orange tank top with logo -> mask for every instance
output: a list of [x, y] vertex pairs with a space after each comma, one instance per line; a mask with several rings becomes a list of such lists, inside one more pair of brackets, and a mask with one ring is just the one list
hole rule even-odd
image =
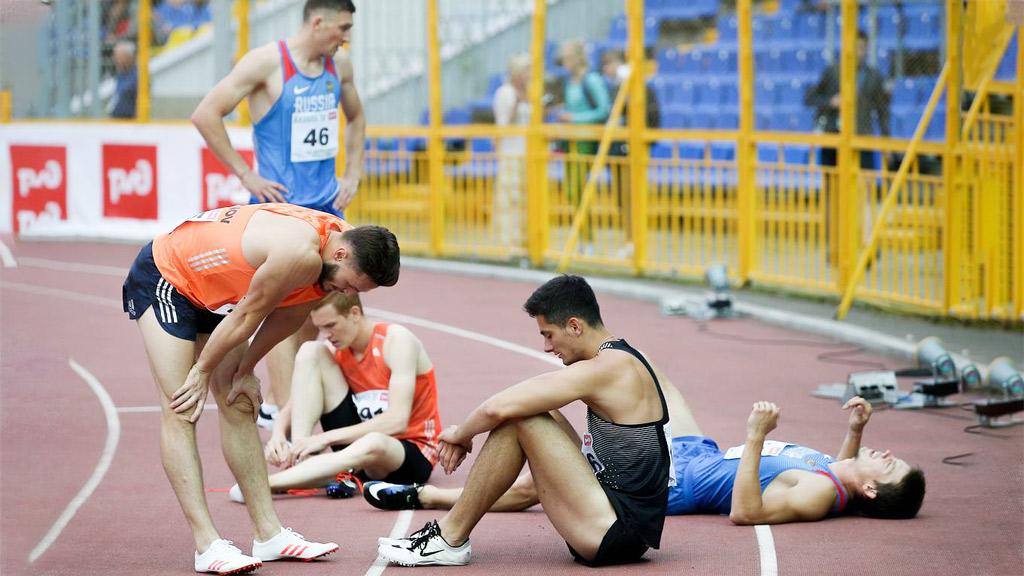
[[[361, 420], [366, 421], [388, 409], [388, 395], [391, 370], [384, 361], [383, 348], [390, 323], [375, 323], [370, 343], [358, 361], [349, 348], [335, 351], [335, 357], [350, 388], [351, 393]], [[441, 430], [441, 422], [438, 407], [435, 372], [433, 366], [428, 372], [416, 376], [412, 406], [407, 429], [395, 437], [401, 440], [408, 440], [416, 445], [425, 458], [433, 465], [437, 462], [437, 439]]]
[[[248, 291], [255, 269], [244, 257], [242, 247], [242, 236], [253, 215], [261, 210], [297, 218], [306, 222], [315, 229], [320, 237], [320, 248], [322, 252], [331, 231], [346, 231], [352, 226], [333, 215], [289, 204], [270, 203], [224, 207], [203, 212], [184, 221], [169, 233], [157, 237], [153, 242], [153, 255], [155, 263], [164, 279], [195, 305], [224, 315], [233, 309]], [[289, 306], [323, 298], [325, 293], [317, 283], [294, 290], [286, 296], [279, 306]]]

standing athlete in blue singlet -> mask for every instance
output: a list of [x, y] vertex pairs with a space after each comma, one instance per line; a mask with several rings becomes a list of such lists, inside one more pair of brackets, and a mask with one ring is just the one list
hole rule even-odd
[[[306, 0], [303, 10], [303, 25], [297, 34], [286, 40], [265, 45], [248, 52], [225, 77], [202, 100], [192, 116], [192, 121], [217, 157], [236, 175], [251, 194], [251, 202], [286, 202], [342, 216], [357, 191], [362, 172], [365, 131], [365, 117], [354, 82], [351, 61], [341, 46], [349, 41], [355, 9], [352, 0]], [[297, 349], [301, 342], [315, 338], [315, 330], [309, 321], [297, 334], [285, 340], [267, 356], [271, 400], [282, 407], [290, 397], [290, 381]], [[246, 97], [248, 101], [253, 124], [258, 173], [252, 171], [231, 144], [223, 121]], [[339, 149], [339, 105], [347, 120], [345, 137], [346, 159], [345, 173], [340, 179], [336, 178], [335, 158]], [[269, 425], [273, 409], [261, 410], [261, 425]]]

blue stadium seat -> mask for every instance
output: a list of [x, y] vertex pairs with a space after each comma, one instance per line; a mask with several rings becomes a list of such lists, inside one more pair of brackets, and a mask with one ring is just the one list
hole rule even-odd
[[697, 91], [699, 95], [698, 99], [700, 106], [712, 106], [717, 108], [722, 102], [722, 84], [716, 78], [707, 83], [700, 84], [696, 84]]
[[766, 111], [758, 110], [755, 114], [755, 129], [760, 130], [772, 130], [772, 115], [770, 111]]
[[783, 162], [787, 164], [801, 165], [805, 165], [809, 164], [810, 158], [810, 149], [808, 145], [789, 144], [783, 147]]
[[717, 127], [718, 117], [721, 112], [721, 108], [716, 105], [708, 105], [702, 104], [695, 109], [690, 122], [690, 127], [698, 129], [714, 129]]
[[495, 147], [494, 140], [490, 138], [473, 138], [470, 143], [470, 147], [473, 152], [482, 153], [495, 153]]
[[720, 18], [718, 22], [718, 43], [735, 45], [738, 40], [738, 19], [734, 16], [729, 16], [724, 18]]
[[684, 129], [689, 127], [689, 118], [688, 113], [689, 107], [669, 104], [671, 105], [662, 106], [661, 111], [661, 127], [665, 129]]
[[696, 49], [689, 52], [685, 55], [685, 71], [689, 73], [701, 73], [706, 71], [707, 67], [707, 54], [704, 50]]
[[607, 37], [609, 41], [616, 41], [624, 43], [628, 41], [628, 22], [625, 15], [621, 15], [613, 18], [610, 25], [610, 29]]
[[777, 75], [787, 70], [782, 58], [782, 53], [780, 49], [776, 48], [770, 48], [756, 51], [755, 54], [756, 66], [759, 73], [773, 75]]
[[720, 47], [708, 54], [706, 71], [713, 74], [733, 74], [737, 73], [737, 50], [724, 47]]
[[686, 140], [679, 142], [679, 157], [683, 160], [703, 160], [705, 153], [705, 142], [701, 141]]
[[469, 124], [471, 119], [469, 108], [460, 108], [452, 108], [444, 112], [443, 119], [444, 124], [453, 125], [460, 125]]
[[684, 105], [690, 107], [695, 106], [701, 103], [700, 95], [696, 86], [692, 80], [680, 80], [676, 85], [672, 95], [672, 102], [679, 105]]
[[677, 74], [684, 71], [684, 57], [674, 48], [658, 51], [656, 56], [657, 68], [658, 74]]
[[933, 141], [942, 141], [945, 137], [945, 107], [941, 108], [937, 107], [927, 128], [924, 136], [924, 140]]
[[673, 156], [675, 149], [675, 143], [672, 141], [658, 141], [653, 143], [650, 149], [650, 157], [654, 159], [665, 159], [670, 158]]
[[1009, 44], [1007, 50], [1003, 56], [996, 73], [996, 79], [1010, 81], [1016, 79], [1018, 44], [1019, 39], [1018, 35], [1014, 35]]
[[897, 45], [901, 27], [902, 17], [900, 12], [893, 6], [880, 6], [877, 13], [877, 40], [879, 47], [891, 48]]
[[796, 36], [802, 45], [821, 45], [826, 38], [825, 21], [823, 16], [819, 14], [809, 14], [805, 13], [798, 16], [796, 28]]
[[765, 143], [758, 143], [756, 148], [757, 150], [757, 162], [766, 164], [778, 162], [779, 156], [779, 146], [775, 144]]
[[894, 83], [892, 91], [892, 103], [893, 107], [907, 108], [919, 105], [919, 91], [915, 79], [910, 77], [905, 77]]
[[774, 44], [781, 46], [791, 46], [799, 44], [799, 40], [797, 36], [797, 29], [799, 25], [793, 16], [789, 14], [782, 13], [782, 15], [775, 21], [773, 34], [775, 39]]
[[755, 105], [758, 109], [766, 109], [775, 106], [778, 101], [778, 92], [776, 89], [776, 84], [774, 80], [770, 78], [757, 78], [754, 89]]
[[906, 22], [904, 45], [910, 50], [927, 50], [938, 49], [942, 40], [941, 20], [940, 5], [910, 4], [905, 7], [904, 11]]
[[710, 146], [710, 156], [712, 160], [723, 161], [728, 161], [735, 160], [736, 156], [736, 146], [735, 142], [728, 142], [721, 141], [717, 142], [712, 142]]
[[729, 107], [736, 108], [739, 102], [738, 87], [737, 81], [733, 78], [726, 78], [721, 81], [721, 93], [720, 91], [721, 102], [724, 106]]
[[733, 110], [727, 109], [725, 110], [720, 110], [716, 117], [715, 128], [722, 130], [734, 130], [738, 129], [739, 123], [739, 116], [737, 112]]

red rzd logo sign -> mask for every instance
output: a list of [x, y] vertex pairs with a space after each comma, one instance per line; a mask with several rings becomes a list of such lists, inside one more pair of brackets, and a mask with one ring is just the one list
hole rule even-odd
[[156, 220], [158, 216], [157, 155], [156, 146], [125, 145], [103, 145], [104, 217], [128, 218]]
[[66, 185], [66, 146], [57, 146], [10, 145], [10, 152], [12, 175], [12, 201], [13, 231], [17, 233], [27, 230], [34, 226], [66, 219], [67, 190]]
[[[202, 210], [205, 211], [233, 205], [249, 203], [250, 194], [242, 185], [238, 177], [233, 174], [219, 161], [211, 150], [205, 147], [201, 150], [202, 180], [201, 184], [202, 196]], [[254, 162], [254, 154], [252, 150], [237, 150], [243, 159], [251, 169]]]

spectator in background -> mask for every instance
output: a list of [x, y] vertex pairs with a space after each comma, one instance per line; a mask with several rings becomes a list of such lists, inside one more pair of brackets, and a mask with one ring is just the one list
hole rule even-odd
[[[856, 81], [857, 106], [856, 115], [856, 134], [873, 135], [876, 121], [881, 136], [890, 136], [889, 115], [889, 95], [885, 85], [885, 78], [879, 70], [869, 65], [865, 59], [868, 39], [866, 33], [859, 31], [856, 43], [857, 68]], [[818, 131], [834, 133], [839, 131], [840, 81], [839, 63], [835, 63], [826, 69], [817, 83], [809, 89], [804, 99], [804, 104], [815, 108], [815, 120]], [[819, 162], [823, 166], [836, 166], [836, 150], [832, 148], [822, 148]], [[861, 168], [874, 168], [874, 152], [865, 150], [861, 152]]]
[[[581, 124], [599, 124], [606, 121], [610, 113], [611, 101], [606, 84], [599, 73], [591, 71], [586, 56], [583, 42], [579, 40], [569, 40], [562, 43], [559, 48], [559, 64], [570, 73], [565, 83], [563, 109], [557, 117], [562, 122]], [[589, 156], [596, 152], [598, 142], [570, 140], [568, 145], [565, 172], [565, 185], [570, 204], [578, 208], [582, 199], [582, 194], [590, 164]], [[583, 253], [588, 255], [593, 253], [592, 236], [589, 226], [584, 225], [581, 231]]]
[[108, 105], [109, 114], [112, 118], [133, 119], [136, 115], [136, 102], [138, 81], [137, 74], [137, 68], [135, 64], [135, 44], [126, 40], [120, 40], [113, 46], [112, 59], [115, 69], [115, 88], [114, 93]]
[[[524, 160], [526, 149], [525, 136], [499, 138], [497, 142], [498, 168], [493, 205], [492, 222], [500, 244], [507, 246], [520, 246], [523, 238], [522, 229], [523, 188], [522, 183], [525, 170]], [[510, 60], [505, 81], [494, 94], [493, 107], [495, 122], [498, 126], [527, 125], [530, 119], [530, 108], [527, 94], [530, 72], [530, 57], [521, 53]]]

